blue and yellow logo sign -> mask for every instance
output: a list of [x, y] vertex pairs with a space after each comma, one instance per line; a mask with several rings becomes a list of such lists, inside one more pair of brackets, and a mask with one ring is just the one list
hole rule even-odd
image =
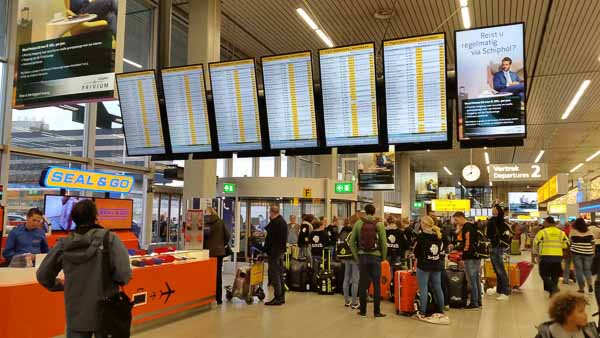
[[131, 191], [134, 185], [134, 178], [130, 175], [119, 175], [93, 171], [80, 170], [55, 166], [45, 169], [39, 182], [45, 187], [52, 188], [59, 188], [71, 190], [85, 190], [101, 192], [127, 193]]

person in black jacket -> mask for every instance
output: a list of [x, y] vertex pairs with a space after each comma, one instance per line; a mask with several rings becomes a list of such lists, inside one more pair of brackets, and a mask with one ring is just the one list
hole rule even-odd
[[503, 248], [500, 241], [502, 234], [509, 230], [504, 220], [504, 212], [501, 206], [495, 205], [492, 210], [493, 216], [487, 223], [486, 232], [488, 237], [491, 242], [491, 248], [490, 257], [492, 265], [497, 277], [497, 300], [507, 300], [508, 296], [511, 292], [507, 273], [505, 269], [503, 256], [506, 248]]
[[206, 211], [204, 230], [204, 236], [203, 248], [209, 250], [210, 257], [217, 257], [216, 298], [217, 304], [222, 304], [222, 276], [223, 260], [226, 255], [226, 251], [225, 246], [229, 244], [231, 235], [224, 223], [217, 214], [216, 210], [209, 206]]
[[311, 256], [310, 235], [313, 230], [312, 222], [314, 221], [314, 216], [311, 214], [305, 214], [302, 218], [302, 223], [300, 226], [298, 237], [298, 245], [300, 249], [300, 257], [305, 258], [310, 260]]
[[481, 287], [479, 282], [481, 279], [481, 259], [476, 255], [475, 246], [478, 240], [478, 231], [475, 224], [467, 222], [464, 212], [458, 212], [454, 213], [454, 220], [459, 228], [461, 228], [461, 236], [464, 244], [462, 249], [463, 253], [462, 258], [464, 262], [464, 266], [467, 280], [471, 288], [471, 296], [470, 303], [467, 307], [467, 309], [478, 310], [481, 306]]
[[264, 249], [268, 256], [268, 271], [269, 277], [274, 289], [274, 298], [270, 301], [265, 303], [265, 305], [281, 305], [285, 304], [284, 274], [283, 257], [285, 253], [288, 233], [287, 225], [284, 219], [280, 214], [280, 210], [278, 205], [272, 205], [269, 212], [270, 222], [266, 227], [267, 235], [265, 241]]

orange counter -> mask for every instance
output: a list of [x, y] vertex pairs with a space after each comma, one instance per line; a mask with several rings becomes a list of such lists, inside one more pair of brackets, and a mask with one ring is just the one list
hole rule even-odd
[[[216, 276], [216, 258], [206, 260], [138, 268], [133, 269], [133, 280], [124, 288], [127, 294], [138, 302], [133, 309], [133, 325], [139, 324], [207, 305], [215, 300]], [[22, 338], [36, 338], [51, 337], [64, 334], [65, 328], [65, 314], [63, 292], [49, 292], [35, 281], [35, 269], [6, 269], [0, 269], [0, 337]]]
[[[127, 249], [139, 249], [139, 243], [137, 238], [134, 233], [128, 230], [124, 231], [116, 231], [112, 230], [121, 240], [124, 244]], [[52, 248], [60, 238], [66, 237], [69, 234], [66, 232], [55, 232], [50, 235], [46, 237], [49, 247]], [[2, 249], [6, 246], [7, 237], [2, 237]]]

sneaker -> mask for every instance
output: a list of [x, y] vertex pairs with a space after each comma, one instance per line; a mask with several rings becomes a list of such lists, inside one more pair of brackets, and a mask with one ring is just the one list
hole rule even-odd
[[366, 315], [366, 313], [360, 312], [361, 311], [357, 312], [357, 315], [365, 317]]
[[345, 302], [345, 307], [350, 307], [351, 303], [352, 302], [349, 301]]
[[357, 303], [358, 304], [354, 304], [350, 305], [351, 309], [359, 309], [360, 305]]
[[496, 298], [496, 300], [501, 301], [508, 300], [509, 298], [509, 296], [504, 294], [499, 294]]
[[477, 305], [473, 304], [470, 304], [466, 307], [464, 308], [467, 310], [478, 310], [481, 308]]
[[374, 317], [377, 318], [381, 318], [386, 317], [386, 315], [382, 313], [378, 313], [374, 314]]
[[450, 323], [450, 321], [449, 317], [442, 313], [435, 313], [427, 319], [427, 321], [433, 324], [444, 325], [449, 325]]
[[426, 321], [427, 317], [423, 314], [419, 312], [418, 312], [414, 315], [414, 319], [415, 318], [418, 320], [422, 321]]

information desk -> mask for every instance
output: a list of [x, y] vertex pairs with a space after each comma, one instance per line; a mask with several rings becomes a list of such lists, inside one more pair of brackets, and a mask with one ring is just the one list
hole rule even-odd
[[[125, 288], [125, 292], [139, 303], [133, 309], [133, 325], [151, 322], [158, 319], [208, 305], [215, 300], [216, 276], [216, 259], [209, 259], [188, 261], [133, 269], [133, 278]], [[36, 282], [35, 268], [0, 268], [0, 317], [2, 321], [0, 328], [0, 337], [23, 338], [37, 338], [52, 337], [64, 334], [66, 325], [63, 292], [50, 292]]]
[[[139, 243], [137, 238], [133, 232], [129, 231], [113, 231], [121, 240], [123, 242], [127, 249], [139, 249]], [[50, 235], [46, 237], [48, 244], [50, 248], [54, 247], [56, 243], [59, 239], [67, 236], [69, 234], [66, 232], [55, 232]], [[2, 238], [2, 248], [6, 247], [7, 236]]]

